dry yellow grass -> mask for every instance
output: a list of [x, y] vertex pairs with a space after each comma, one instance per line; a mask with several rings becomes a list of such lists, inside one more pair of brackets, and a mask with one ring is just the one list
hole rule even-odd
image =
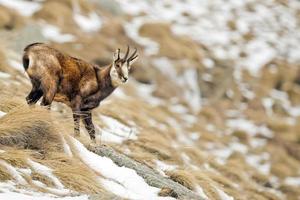
[[21, 168], [25, 168], [28, 167], [27, 160], [27, 159], [33, 152], [29, 150], [25, 150], [21, 148], [22, 149], [9, 148], [5, 147], [7, 148], [2, 148], [5, 152], [0, 153], [0, 159], [4, 160], [5, 161], [13, 166]]
[[[31, 175], [24, 177], [29, 184], [28, 186], [36, 189], [42, 192], [52, 192], [34, 185], [31, 180], [37, 180], [43, 183], [49, 187], [54, 187], [54, 183], [47, 177], [30, 167], [28, 163], [28, 158], [53, 169], [53, 173], [55, 174], [65, 187], [77, 192], [91, 194], [108, 194], [101, 185], [94, 172], [79, 160], [75, 157], [69, 157], [64, 153], [62, 139], [68, 132], [72, 134], [72, 121], [68, 118], [64, 119], [64, 115], [60, 115], [38, 106], [29, 107], [20, 103], [21, 99], [17, 98], [13, 100], [2, 98], [2, 110], [8, 112], [4, 117], [0, 118], [0, 139], [1, 149], [5, 151], [0, 154], [0, 158], [14, 167], [23, 168], [30, 168], [33, 170]], [[11, 180], [12, 176], [1, 167], [0, 174], [1, 180]]]
[[14, 178], [11, 176], [12, 175], [8, 173], [6, 168], [1, 165], [0, 166], [0, 178], [1, 182], [8, 181], [8, 180], [12, 180]]
[[[57, 135], [57, 131], [53, 125], [50, 112], [43, 108], [38, 107], [30, 108], [26, 106], [16, 108], [8, 113], [0, 119], [0, 144], [8, 146], [12, 146], [14, 145], [18, 147], [30, 149], [34, 149], [47, 150], [48, 148], [52, 148], [57, 145], [58, 146], [54, 148], [59, 148], [61, 149], [59, 137]], [[35, 116], [39, 116], [38, 118]]]
[[167, 197], [167, 196], [171, 197], [178, 198], [178, 196], [173, 190], [169, 188], [168, 188], [165, 187], [161, 188], [160, 192], [157, 194], [160, 196]]
[[194, 178], [193, 174], [189, 173], [188, 171], [182, 170], [175, 170], [171, 171], [167, 171], [166, 174], [167, 175], [173, 180], [176, 182], [177, 182], [190, 189], [190, 190], [194, 190], [195, 188], [195, 184], [196, 180]]
[[161, 23], [149, 23], [143, 25], [140, 30], [140, 34], [145, 37], [149, 37], [154, 40], [160, 44], [160, 53], [161, 55], [169, 57], [173, 59], [179, 59], [188, 58], [192, 60], [199, 61], [201, 57], [200, 52], [200, 46], [193, 42], [190, 38], [181, 36], [177, 36], [173, 34], [170, 28], [170, 25]]
[[97, 179], [97, 174], [95, 173], [87, 166], [78, 159], [75, 153], [75, 157], [67, 157], [64, 153], [52, 152], [43, 163], [50, 167], [54, 170], [54, 174], [59, 177], [62, 182], [66, 187], [78, 192], [92, 194], [104, 193], [105, 191], [101, 186], [101, 185]]

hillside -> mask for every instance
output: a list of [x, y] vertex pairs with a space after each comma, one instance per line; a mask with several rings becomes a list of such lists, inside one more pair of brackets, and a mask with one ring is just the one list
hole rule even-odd
[[[45, 200], [53, 199], [74, 200], [127, 199], [149, 199], [276, 200], [300, 200], [300, 2], [296, 0], [247, 0], [243, 1], [229, 0], [199, 1], [195, 0], [158, 1], [148, 0], [0, 0], [0, 199]], [[55, 102], [50, 111], [39, 106], [27, 106], [25, 99], [31, 88], [31, 84], [23, 68], [21, 60], [24, 46], [34, 42], [44, 42], [68, 54], [102, 66], [109, 64], [112, 60], [112, 53], [118, 48], [125, 52], [127, 44], [138, 49], [139, 59], [133, 66], [128, 83], [118, 88], [93, 111], [93, 119], [97, 129], [96, 143], [91, 142], [83, 126], [80, 137], [74, 137], [71, 109], [64, 105]]]

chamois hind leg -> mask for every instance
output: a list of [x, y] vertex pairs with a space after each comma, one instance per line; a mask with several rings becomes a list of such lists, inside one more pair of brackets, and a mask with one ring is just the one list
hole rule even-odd
[[54, 77], [49, 78], [45, 77], [44, 77], [41, 82], [43, 90], [43, 98], [41, 104], [41, 106], [49, 106], [50, 109], [50, 107], [52, 102], [57, 91], [58, 85], [58, 78]]
[[79, 136], [80, 134], [80, 117], [81, 113], [80, 106], [82, 101], [80, 96], [79, 95], [77, 96], [76, 97], [72, 99], [71, 103], [71, 107], [73, 112], [74, 128], [74, 132], [75, 136]]
[[95, 140], [95, 129], [94, 125], [92, 121], [92, 114], [90, 110], [88, 111], [83, 111], [82, 117], [83, 121], [83, 123], [90, 136], [91, 140]]
[[30, 92], [26, 98], [27, 103], [30, 104], [34, 104], [43, 96], [43, 92], [40, 88], [40, 82], [36, 80], [32, 79], [31, 80], [32, 84], [32, 88]]

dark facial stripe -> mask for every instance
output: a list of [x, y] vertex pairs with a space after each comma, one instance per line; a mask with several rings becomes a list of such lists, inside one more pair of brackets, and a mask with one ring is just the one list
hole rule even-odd
[[120, 66], [119, 68], [117, 64], [116, 66], [116, 69], [118, 76], [120, 79], [123, 78], [123, 74]]

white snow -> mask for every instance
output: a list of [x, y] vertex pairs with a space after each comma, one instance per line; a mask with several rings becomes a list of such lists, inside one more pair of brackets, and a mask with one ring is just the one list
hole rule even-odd
[[156, 97], [151, 94], [155, 91], [156, 87], [157, 86], [153, 85], [139, 83], [136, 81], [132, 79], [130, 83], [134, 85], [134, 89], [136, 90], [136, 94], [142, 98], [145, 101], [151, 105], [154, 106], [162, 105], [165, 102], [159, 98]]
[[288, 94], [286, 92], [273, 89], [270, 94], [271, 98], [280, 102], [282, 106], [289, 115], [293, 117], [299, 117], [300, 115], [300, 106], [292, 106], [290, 101], [289, 98]]
[[165, 171], [170, 171], [174, 170], [179, 166], [175, 165], [168, 164], [159, 160], [155, 160], [156, 165], [156, 169], [163, 175], [165, 176], [164, 170]]
[[57, 27], [53, 25], [48, 24], [44, 24], [42, 27], [42, 33], [44, 37], [52, 41], [59, 43], [63, 43], [75, 41], [76, 37], [74, 35], [70, 34], [65, 34], [61, 33], [61, 30]]
[[27, 168], [16, 168], [17, 171], [23, 174], [30, 176], [32, 172], [31, 169]]
[[23, 66], [21, 62], [11, 59], [9, 59], [8, 62], [8, 64], [17, 70], [21, 72], [24, 72], [25, 71]]
[[251, 137], [249, 143], [250, 141], [250, 146], [253, 148], [258, 148], [264, 146], [267, 142], [267, 140], [266, 139]]
[[263, 98], [262, 101], [262, 105], [263, 105], [268, 116], [271, 116], [273, 113], [273, 107], [272, 109], [274, 102], [275, 101], [271, 98]]
[[[124, 194], [125, 192], [124, 187], [127, 191], [125, 198], [129, 195], [131, 199], [157, 199], [161, 198], [157, 196], [159, 189], [150, 186], [145, 182], [143, 178], [138, 175], [133, 169], [122, 167], [117, 166], [112, 160], [106, 157], [102, 157], [94, 153], [87, 150], [77, 139], [71, 138], [71, 140], [78, 153], [79, 158], [87, 165], [96, 172], [102, 175], [107, 179], [115, 182], [119, 184], [119, 185], [106, 182], [107, 189], [111, 189], [111, 191], [118, 195], [119, 194]], [[132, 198], [133, 197], [138, 197], [136, 198]], [[122, 185], [123, 187], [119, 186]]]
[[139, 44], [144, 47], [144, 51], [146, 55], [151, 56], [149, 55], [154, 55], [158, 54], [159, 50], [159, 44], [149, 38], [140, 36], [139, 34], [139, 30], [142, 24], [143, 25], [145, 23], [144, 19], [136, 18], [135, 18], [129, 23], [125, 23], [124, 27], [126, 32], [129, 37]]
[[125, 140], [131, 139], [133, 140], [137, 139], [137, 135], [138, 133], [136, 129], [135, 128], [131, 128], [117, 120], [109, 116], [99, 115], [100, 119], [102, 120], [105, 125], [106, 126], [100, 129], [101, 133], [101, 140], [104, 141], [117, 143], [121, 143]]
[[14, 192], [3, 192], [5, 193], [0, 193], [0, 199], [6, 200], [10, 199], [8, 200], [89, 200], [88, 195], [77, 196], [73, 197], [59, 197], [43, 196], [43, 194], [41, 193], [31, 193], [30, 195]]
[[210, 151], [211, 154], [215, 156], [216, 156], [216, 160], [221, 164], [225, 164], [227, 160], [232, 153], [233, 151], [229, 148], [221, 148], [223, 149], [219, 148], [221, 149], [214, 149]]
[[[230, 1], [224, 0], [206, 1], [192, 0], [171, 2], [167, 1], [117, 0], [125, 13], [135, 17], [124, 25], [128, 35], [136, 41], [146, 47], [146, 53], [154, 55], [160, 45], [146, 38], [141, 37], [138, 32], [140, 26], [146, 23], [169, 23], [173, 32], [180, 35], [187, 35], [194, 39], [195, 41], [205, 45], [214, 56], [220, 59], [236, 60], [235, 69], [240, 70], [245, 69], [249, 71], [252, 75], [257, 76], [264, 65], [275, 58], [286, 58], [292, 62], [297, 62], [300, 60], [299, 31], [299, 26], [297, 26], [297, 11], [300, 5], [299, 1], [293, 0], [289, 1], [284, 5], [267, 1], [259, 3], [251, 1]], [[203, 63], [205, 67], [210, 68], [214, 66], [211, 60], [204, 60]], [[235, 24], [236, 29], [231, 29], [228, 25], [229, 20]], [[253, 36], [248, 38], [243, 37], [248, 34]], [[253, 8], [249, 11], [249, 4]], [[188, 12], [188, 16], [184, 15]]]
[[300, 177], [286, 177], [284, 181], [285, 184], [297, 187], [300, 187]]
[[65, 139], [64, 138], [63, 136], [62, 139], [64, 151], [69, 157], [72, 157], [73, 155], [69, 145], [67, 143]]
[[213, 68], [215, 64], [213, 60], [209, 58], [204, 58], [202, 61], [203, 65], [207, 68], [209, 69]]
[[230, 196], [220, 189], [216, 187], [214, 188], [216, 189], [221, 200], [233, 200], [235, 199], [231, 196]]
[[82, 14], [81, 8], [80, 7], [77, 1], [73, 1], [73, 18], [77, 25], [85, 32], [95, 32], [99, 30], [102, 26], [102, 21], [99, 15], [95, 12], [91, 12], [87, 15]]
[[42, 187], [42, 188], [56, 195], [61, 196], [73, 195], [77, 195], [77, 192], [75, 192], [69, 189], [66, 189], [63, 185], [58, 178], [53, 175], [53, 170], [48, 167], [36, 162], [29, 159], [28, 160], [28, 164], [32, 167], [34, 171], [43, 175], [49, 178], [54, 184], [56, 188], [48, 187], [39, 182], [34, 182], [35, 185], [39, 187], [43, 186]]
[[90, 12], [88, 16], [85, 16], [78, 13], [75, 13], [73, 17], [74, 17], [74, 19], [77, 24], [83, 31], [88, 32], [93, 32], [97, 31], [101, 28], [102, 24], [101, 18], [96, 14], [98, 13], [93, 12], [91, 14]]
[[53, 170], [46, 166], [31, 160], [32, 159], [28, 159], [28, 163], [33, 169], [35, 171], [49, 178], [54, 184], [58, 189], [64, 189], [64, 187], [62, 183], [60, 182], [58, 178], [54, 176], [52, 172], [53, 172]]
[[11, 75], [7, 73], [3, 72], [0, 71], [0, 78], [4, 78], [4, 79], [12, 77], [11, 76]]
[[237, 152], [241, 153], [242, 154], [246, 154], [248, 151], [248, 147], [245, 145], [241, 143], [237, 142], [234, 142], [230, 143], [228, 148], [229, 148], [234, 151]]
[[42, 7], [40, 3], [32, 1], [18, 0], [0, 0], [0, 5], [2, 5], [4, 6], [15, 10], [20, 14], [24, 16], [30, 16], [34, 13], [41, 9], [41, 7]]
[[3, 160], [0, 160], [0, 165], [4, 166], [8, 171], [9, 173], [15, 180], [18, 184], [25, 185], [27, 184], [27, 182], [14, 167]]
[[300, 177], [286, 177], [284, 180], [284, 182], [285, 184], [293, 186], [300, 187]]
[[273, 137], [273, 134], [271, 130], [269, 129], [264, 125], [257, 125], [253, 122], [249, 120], [241, 118], [236, 118], [238, 119], [230, 119], [226, 121], [226, 125], [232, 130], [237, 130], [244, 131], [251, 136], [254, 136], [259, 134], [268, 137]]
[[121, 197], [128, 199], [137, 199], [141, 198], [140, 195], [136, 194], [132, 192], [130, 192], [122, 185], [114, 181], [102, 178], [100, 180], [103, 186], [109, 191]]
[[177, 140], [177, 141], [182, 143], [183, 144], [188, 145], [190, 146], [194, 144], [194, 141], [187, 136], [184, 132], [183, 127], [181, 125], [175, 118], [170, 117], [166, 119], [166, 121], [174, 130], [176, 134]]
[[270, 172], [271, 165], [268, 161], [270, 157], [270, 155], [266, 152], [259, 155], [248, 155], [244, 158], [246, 158], [246, 162], [250, 165], [256, 169], [261, 173], [265, 175], [268, 175]]
[[205, 193], [204, 192], [201, 186], [197, 185], [195, 188], [196, 193], [202, 198], [205, 200], [208, 200], [209, 199]]
[[202, 104], [201, 94], [199, 86], [198, 79], [197, 70], [192, 68], [184, 71], [183, 75], [184, 81], [183, 85], [186, 87], [187, 86], [184, 91], [184, 96], [192, 111], [196, 113], [197, 113], [201, 110]]
[[[166, 77], [167, 78], [172, 80], [180, 86], [182, 87], [183, 96], [186, 102], [189, 106], [192, 112], [197, 113], [201, 110], [202, 104], [201, 93], [200, 88], [198, 82], [198, 76], [197, 69], [195, 68], [189, 68], [185, 69], [182, 73], [178, 74], [175, 67], [175, 63], [174, 63], [169, 59], [165, 57], [160, 57], [162, 58], [157, 58], [152, 61], [155, 67], [163, 73]], [[180, 62], [184, 65], [189, 65], [188, 61], [184, 60]]]
[[248, 43], [245, 49], [244, 49], [249, 56], [248, 57], [244, 59], [243, 65], [245, 66], [247, 70], [249, 70], [251, 74], [255, 76], [259, 75], [260, 69], [274, 58], [276, 54], [276, 52], [273, 47], [270, 47], [266, 42], [258, 40], [255, 40]]
[[85, 32], [93, 32], [97, 31], [101, 28], [102, 24], [102, 21], [99, 15], [95, 12], [90, 12], [87, 16], [82, 14], [80, 7], [77, 1], [74, 1], [73, 4], [73, 18], [74, 20], [81, 29]]
[[0, 111], [0, 118], [4, 116], [5, 114], [6, 116], [6, 113], [2, 111]]

